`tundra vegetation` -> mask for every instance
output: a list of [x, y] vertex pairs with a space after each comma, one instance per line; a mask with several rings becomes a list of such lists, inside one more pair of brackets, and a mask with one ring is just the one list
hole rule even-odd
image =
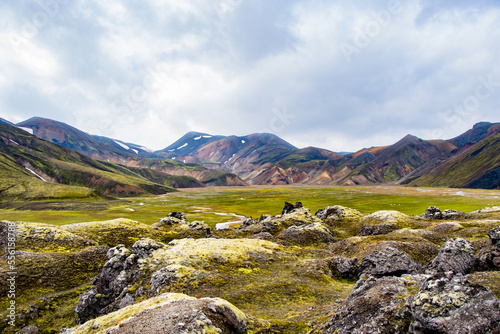
[[[500, 191], [375, 186], [371, 187], [283, 187], [203, 188], [170, 193], [166, 195], [105, 200], [23, 201], [0, 202], [0, 233], [1, 241], [0, 276], [3, 282], [9, 277], [7, 246], [8, 228], [16, 223], [16, 308], [15, 327], [8, 324], [7, 309], [10, 302], [7, 285], [0, 292], [0, 331], [7, 333], [63, 333], [185, 333], [370, 333], [376, 328], [382, 332], [403, 333], [433, 332], [437, 333], [458, 332], [496, 333], [500, 330]], [[232, 214], [244, 216], [243, 223], [221, 230], [215, 229], [216, 223], [238, 220]]]

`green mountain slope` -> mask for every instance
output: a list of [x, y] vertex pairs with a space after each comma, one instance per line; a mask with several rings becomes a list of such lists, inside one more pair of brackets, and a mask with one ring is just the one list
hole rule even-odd
[[108, 162], [101, 161], [90, 158], [76, 151], [56, 145], [36, 137], [14, 126], [1, 123], [0, 128], [0, 163], [1, 167], [0, 176], [0, 199], [14, 199], [76, 198], [104, 196], [130, 196], [144, 194], [161, 194], [174, 191], [174, 189], [163, 184], [153, 182], [124, 166]]
[[411, 182], [410, 186], [437, 186], [450, 187], [471, 188], [500, 189], [500, 134], [496, 134], [480, 141], [461, 153], [449, 159], [425, 175]]

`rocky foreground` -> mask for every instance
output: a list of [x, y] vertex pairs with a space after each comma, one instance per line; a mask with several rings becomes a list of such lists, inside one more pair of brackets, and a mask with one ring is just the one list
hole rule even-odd
[[[430, 207], [421, 217], [408, 216], [396, 211], [381, 211], [366, 215], [352, 209], [339, 206], [328, 207], [313, 214], [299, 202], [294, 205], [287, 202], [281, 215], [265, 215], [255, 220], [250, 218], [237, 229], [213, 230], [203, 222], [189, 222], [183, 213], [173, 212], [151, 226], [124, 219], [102, 222], [84, 223], [58, 227], [44, 224], [16, 222], [16, 305], [15, 326], [10, 326], [6, 311], [9, 301], [7, 284], [0, 287], [1, 320], [0, 331], [7, 333], [314, 333], [500, 333], [500, 206], [466, 213]], [[7, 244], [10, 222], [0, 222], [1, 251], [0, 276], [3, 283], [9, 276]]]

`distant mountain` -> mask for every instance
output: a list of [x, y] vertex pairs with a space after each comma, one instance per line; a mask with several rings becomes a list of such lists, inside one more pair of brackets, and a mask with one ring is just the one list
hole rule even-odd
[[299, 149], [274, 134], [253, 134], [245, 136], [217, 136], [195, 132], [189, 132], [174, 143], [162, 150], [154, 153], [162, 156], [203, 165], [208, 168], [225, 170], [235, 173], [248, 182], [254, 184], [288, 184], [297, 182], [287, 169], [299, 164], [311, 161], [323, 161], [342, 158], [341, 155], [327, 150], [311, 147]]
[[11, 122], [2, 118], [0, 118], [0, 123], [6, 124], [14, 126], [15, 125]]
[[[473, 147], [480, 145], [495, 146], [487, 141], [493, 139], [500, 130], [500, 123], [480, 122], [463, 134], [448, 140], [424, 140], [409, 134], [392, 145], [366, 148], [354, 153], [337, 153], [316, 147], [298, 148], [273, 134], [253, 134], [245, 136], [225, 136], [196, 132], [189, 132], [162, 150], [152, 152], [142, 146], [108, 138], [88, 134], [66, 124], [42, 118], [33, 118], [16, 125], [21, 128], [53, 143], [76, 150], [90, 157], [125, 166], [131, 172], [154, 183], [178, 187], [261, 184], [362, 185], [383, 183], [418, 184], [433, 184], [444, 186], [490, 187], [499, 172], [496, 165], [494, 149], [488, 149], [476, 159], [489, 159], [488, 163], [479, 163], [466, 154]], [[452, 180], [440, 174], [452, 163], [469, 172]]]
[[497, 133], [500, 129], [500, 123], [481, 122], [474, 124], [473, 128], [458, 136], [453, 138], [446, 141], [454, 145], [459, 149], [463, 148], [467, 148], [478, 142], [491, 136]]
[[[446, 158], [455, 147], [448, 144], [444, 145], [440, 142], [436, 142], [426, 141], [411, 135], [407, 135], [396, 143], [381, 150], [371, 150], [375, 153], [373, 161], [363, 163], [343, 180], [343, 184], [348, 180], [355, 184], [361, 184], [383, 182], [393, 182], [398, 180], [430, 161], [437, 158]], [[352, 166], [352, 163], [347, 163], [347, 166]], [[357, 158], [362, 156], [358, 154]]]
[[1, 122], [0, 127], [0, 199], [39, 199], [62, 198], [80, 198], [102, 196], [129, 196], [143, 194], [161, 194], [175, 191], [172, 187], [165, 186], [165, 181], [159, 177], [155, 183], [123, 166], [116, 164], [92, 159], [76, 151], [40, 139], [16, 127]]
[[146, 157], [154, 157], [149, 149], [136, 144], [126, 143], [105, 137], [88, 134], [80, 130], [65, 123], [39, 117], [34, 117], [19, 123], [16, 126], [32, 130], [32, 134], [38, 137], [58, 145], [79, 151], [81, 153], [93, 158], [103, 160], [107, 160], [115, 162], [122, 162], [128, 159], [135, 158], [135, 156]]
[[410, 186], [438, 186], [467, 188], [500, 189], [500, 133], [497, 129], [497, 133], [486, 137], [457, 155], [445, 161], [432, 170], [411, 182]]
[[[67, 124], [52, 120], [38, 117], [34, 117], [19, 123], [16, 125], [26, 130], [38, 137], [46, 140], [55, 144], [75, 150], [91, 158], [117, 163], [129, 167], [150, 169], [164, 174], [168, 174], [170, 182], [168, 186], [183, 187], [193, 187], [204, 186], [200, 180], [210, 180], [221, 176], [218, 172], [213, 170], [204, 168], [200, 166], [171, 160], [154, 153], [150, 150], [140, 145], [125, 142], [101, 136], [91, 135]], [[229, 174], [227, 177], [229, 184], [236, 185], [247, 185], [238, 176]], [[143, 173], [145, 177], [152, 177], [150, 173]], [[211, 181], [207, 181], [207, 185], [212, 185]], [[218, 179], [219, 184], [223, 179]]]

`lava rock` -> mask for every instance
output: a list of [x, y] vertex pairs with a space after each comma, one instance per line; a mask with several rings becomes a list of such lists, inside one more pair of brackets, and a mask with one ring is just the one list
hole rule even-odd
[[466, 214], [463, 212], [457, 211], [455, 210], [447, 209], [442, 213], [443, 219], [457, 219], [464, 216]]
[[358, 219], [362, 216], [360, 212], [356, 210], [349, 208], [337, 205], [333, 206], [328, 206], [327, 208], [318, 210], [316, 211], [315, 216], [320, 219], [327, 223], [331, 223], [336, 221], [340, 221], [345, 219], [350, 220]]
[[358, 231], [358, 235], [362, 236], [379, 235], [387, 234], [392, 232], [398, 229], [396, 224], [389, 223], [383, 223], [379, 225], [365, 225], [361, 227]]
[[337, 257], [333, 257], [328, 260], [330, 269], [334, 277], [339, 277], [345, 279], [351, 279], [357, 277], [359, 273], [358, 264], [358, 258], [347, 258], [339, 256]]
[[147, 238], [143, 238], [134, 243], [132, 247], [133, 251], [141, 258], [143, 259], [147, 257], [154, 251], [158, 249], [166, 247], [166, 245], [160, 242]]
[[119, 303], [123, 293], [137, 269], [138, 256], [132, 252], [123, 245], [119, 245], [108, 250], [107, 254], [108, 260], [90, 290], [80, 296], [75, 311], [78, 314], [79, 322], [82, 323], [93, 317], [104, 313], [108, 313], [113, 310], [114, 305]]
[[152, 225], [152, 227], [157, 229], [164, 226], [171, 226], [174, 224], [180, 224], [187, 223], [188, 221], [185, 213], [179, 212], [172, 212], [167, 215], [167, 217], [159, 219], [156, 223]]
[[434, 206], [432, 206], [428, 208], [425, 213], [421, 215], [422, 218], [431, 219], [443, 219], [443, 215], [441, 210], [438, 208]]
[[500, 245], [500, 226], [499, 226], [487, 232], [488, 235], [493, 245]]
[[296, 204], [294, 205], [286, 201], [284, 207], [282, 211], [282, 215], [284, 214], [291, 213], [297, 209], [300, 208], [304, 207], [303, 206], [301, 202], [296, 202]]
[[500, 226], [487, 232], [492, 244], [491, 246], [487, 248], [482, 250], [480, 256], [480, 260], [483, 265], [486, 269], [496, 270], [500, 270]]
[[359, 267], [359, 272], [360, 276], [365, 275], [378, 277], [389, 276], [401, 276], [405, 274], [413, 274], [423, 272], [422, 266], [412, 260], [409, 256], [395, 248], [391, 247], [387, 247], [381, 251], [372, 254], [363, 258]]
[[311, 224], [298, 226], [292, 226], [283, 231], [278, 235], [278, 239], [280, 239], [294, 244], [303, 245], [308, 245], [322, 243], [331, 243], [336, 241], [334, 237], [330, 233], [328, 229], [324, 224], [320, 223], [315, 223]]
[[472, 333], [500, 333], [500, 301], [488, 288], [470, 283], [462, 274], [440, 273], [429, 278], [425, 281], [417, 294], [413, 296], [410, 305], [411, 310], [414, 320], [409, 328], [409, 333], [434, 333], [438, 334], [453, 333], [461, 334]]
[[410, 309], [406, 305], [406, 301], [413, 291], [419, 287], [419, 283], [423, 278], [408, 276], [402, 277], [385, 277], [379, 278], [371, 277], [359, 280], [355, 286], [352, 292], [340, 306], [335, 311], [332, 317], [323, 329], [323, 334], [337, 333], [342, 334], [401, 333], [406, 333], [412, 321], [412, 317]]
[[431, 273], [444, 272], [451, 271], [465, 275], [470, 273], [479, 265], [479, 260], [475, 254], [475, 249], [471, 242], [460, 238], [448, 240], [441, 248], [437, 256], [429, 265], [427, 269]]

